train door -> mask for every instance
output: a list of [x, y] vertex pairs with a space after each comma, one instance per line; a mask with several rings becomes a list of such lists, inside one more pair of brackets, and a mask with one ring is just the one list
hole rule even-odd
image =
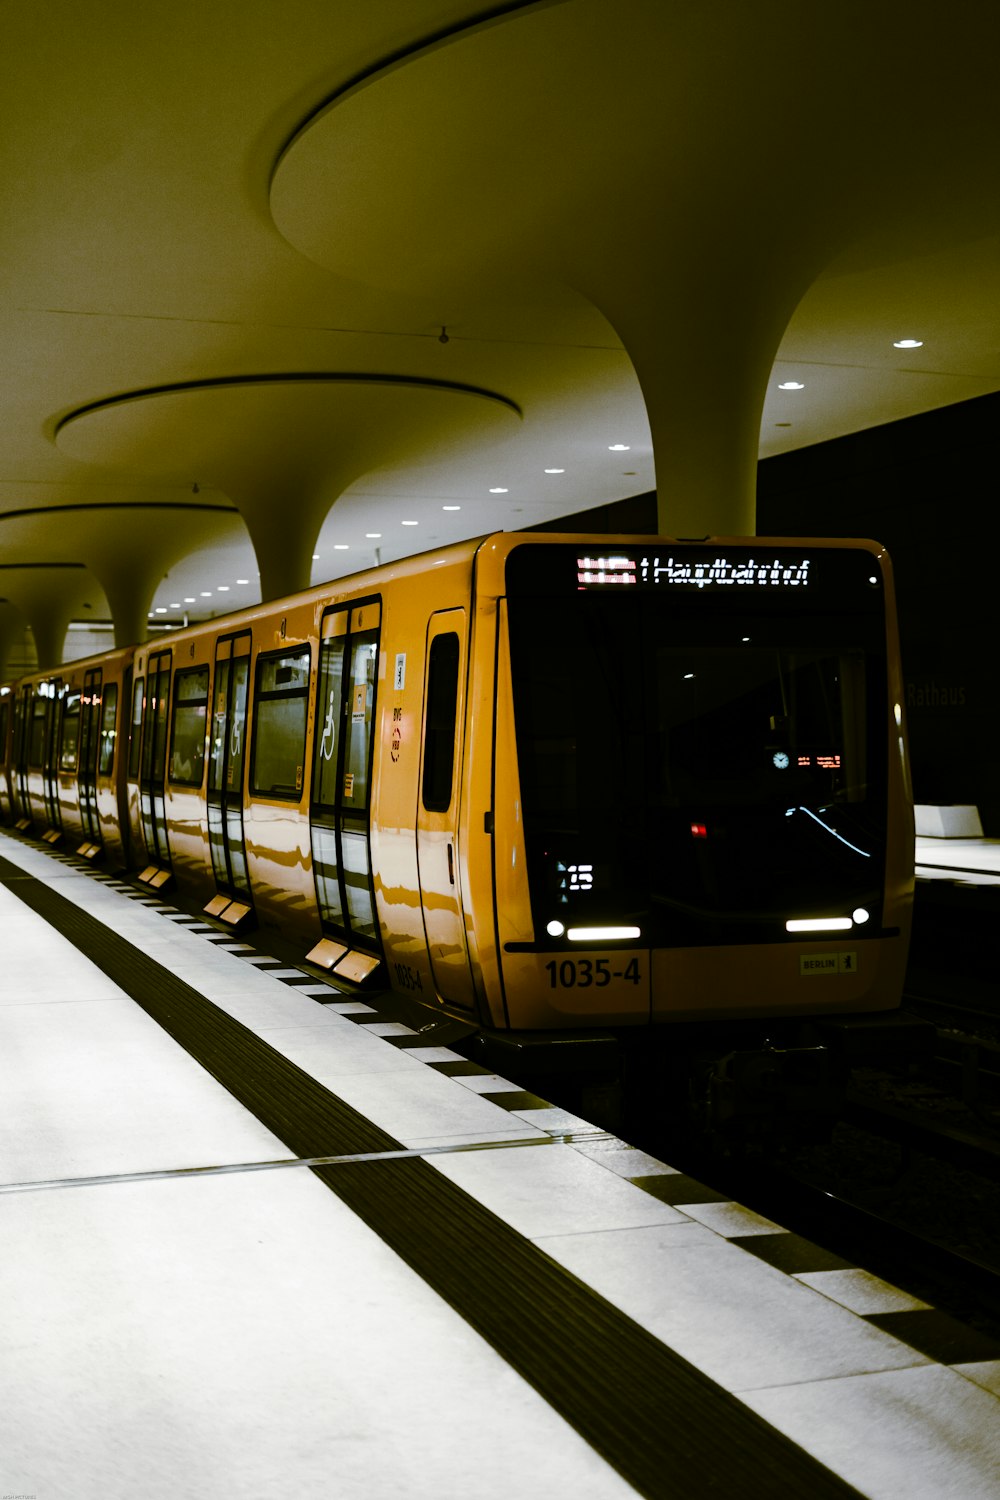
[[30, 802], [27, 765], [33, 709], [33, 697], [30, 685], [24, 685], [18, 693], [15, 710], [14, 741], [13, 751], [15, 796], [19, 815], [18, 827], [23, 828], [29, 825], [32, 820], [32, 811]]
[[445, 1003], [471, 1007], [475, 1000], [467, 943], [458, 858], [459, 792], [465, 683], [466, 611], [459, 608], [433, 614], [428, 624], [421, 767], [417, 815], [417, 857], [423, 919], [430, 961], [438, 994]]
[[246, 858], [243, 814], [246, 720], [252, 634], [248, 631], [218, 640], [216, 649], [208, 791], [208, 819], [211, 857], [216, 883], [221, 890], [250, 903], [251, 893]]
[[11, 701], [9, 696], [0, 696], [0, 816], [7, 822], [12, 812], [10, 793], [7, 777], [8, 773], [8, 736], [10, 728], [9, 718]]
[[381, 941], [375, 910], [369, 832], [372, 729], [374, 721], [381, 608], [377, 600], [352, 608], [327, 611], [322, 620], [314, 737], [314, 760], [310, 825], [313, 872], [325, 938], [309, 956], [343, 976], [359, 981], [375, 970], [381, 956]]
[[42, 690], [47, 696], [42, 700], [44, 717], [42, 763], [45, 816], [50, 832], [61, 831], [62, 823], [60, 811], [58, 774], [60, 766], [63, 727], [68, 717], [71, 734], [73, 726], [73, 711], [79, 714], [79, 695], [67, 694], [60, 679], [42, 685]]
[[147, 691], [143, 707], [142, 742], [140, 772], [140, 802], [142, 827], [148, 858], [162, 867], [170, 867], [164, 792], [171, 658], [170, 650], [150, 653], [147, 678]]
[[97, 765], [100, 736], [102, 685], [102, 668], [91, 668], [86, 671], [80, 710], [80, 740], [78, 764], [78, 776], [80, 815], [85, 839], [88, 843], [98, 845], [101, 839], [97, 805]]

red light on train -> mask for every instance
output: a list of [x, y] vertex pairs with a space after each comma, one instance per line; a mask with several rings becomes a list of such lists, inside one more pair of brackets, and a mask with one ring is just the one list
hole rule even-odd
[[690, 826], [691, 835], [695, 838], [707, 838], [707, 826], [702, 823], [692, 823]]

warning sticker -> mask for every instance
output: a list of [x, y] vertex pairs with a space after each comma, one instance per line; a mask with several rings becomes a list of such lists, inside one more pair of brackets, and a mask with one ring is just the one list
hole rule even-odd
[[856, 951], [835, 953], [799, 955], [800, 977], [809, 977], [855, 973], [858, 967]]

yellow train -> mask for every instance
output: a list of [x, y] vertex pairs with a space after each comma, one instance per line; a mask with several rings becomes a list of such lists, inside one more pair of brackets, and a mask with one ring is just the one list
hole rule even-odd
[[168, 882], [224, 922], [274, 929], [340, 983], [391, 988], [474, 1027], [484, 1048], [552, 1059], [657, 1043], [711, 1077], [715, 1115], [736, 1109], [734, 1099], [807, 1086], [820, 1051], [876, 1035], [900, 1002], [913, 895], [913, 826], [891, 566], [883, 548], [870, 541], [750, 538], [672, 539], [504, 533], [449, 547], [10, 684], [0, 695], [0, 809], [9, 820], [136, 871], [154, 889]]

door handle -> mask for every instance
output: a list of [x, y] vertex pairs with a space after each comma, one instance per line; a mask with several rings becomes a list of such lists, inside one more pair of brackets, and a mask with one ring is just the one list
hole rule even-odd
[[448, 869], [450, 884], [455, 885], [453, 845], [449, 840], [447, 847]]

